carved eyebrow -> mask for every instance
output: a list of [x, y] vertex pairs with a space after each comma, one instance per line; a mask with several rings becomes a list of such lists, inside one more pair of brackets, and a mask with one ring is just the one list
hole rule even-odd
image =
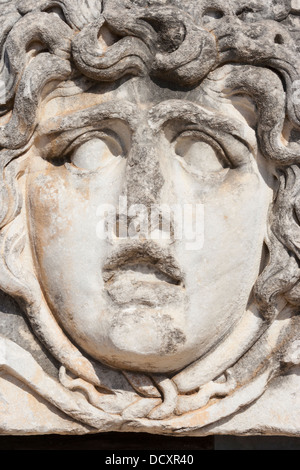
[[[123, 149], [127, 149], [129, 140], [126, 143], [126, 139], [130, 139], [130, 133], [136, 128], [138, 120], [136, 106], [126, 101], [109, 101], [81, 110], [63, 116], [59, 115], [47, 120], [40, 125], [37, 130], [37, 138], [36, 142], [38, 146], [40, 156], [47, 159], [63, 155], [76, 140], [88, 134], [94, 137], [100, 133], [116, 130], [122, 122], [124, 139], [122, 138], [119, 142]], [[118, 136], [118, 130], [115, 135]]]
[[216, 110], [207, 108], [192, 102], [180, 100], [168, 100], [153, 107], [149, 114], [149, 124], [154, 132], [158, 132], [165, 127], [166, 124], [171, 121], [181, 121], [187, 125], [198, 126], [205, 130], [215, 131], [222, 135], [229, 135], [234, 137], [245, 145], [249, 149], [251, 153], [256, 153], [257, 142], [252, 139], [247, 137], [245, 130], [246, 124], [232, 117], [228, 117]]
[[57, 134], [82, 128], [85, 128], [99, 125], [102, 121], [107, 120], [118, 119], [126, 122], [132, 130], [135, 128], [138, 119], [136, 106], [126, 101], [111, 101], [82, 110], [78, 111], [66, 116], [57, 116], [49, 119], [40, 125], [38, 129], [38, 135], [48, 135]]

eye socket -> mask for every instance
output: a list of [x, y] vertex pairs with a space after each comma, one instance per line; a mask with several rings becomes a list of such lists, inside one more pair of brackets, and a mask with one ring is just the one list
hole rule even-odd
[[93, 138], [77, 147], [72, 153], [70, 157], [70, 162], [76, 167], [83, 170], [94, 171], [104, 167], [116, 159], [116, 157], [121, 157], [122, 152], [120, 146], [111, 138], [107, 137], [100, 138]]
[[208, 136], [200, 133], [190, 132], [185, 132], [177, 138], [175, 149], [176, 154], [184, 159], [184, 161], [188, 169], [195, 173], [204, 174], [219, 173], [225, 169], [231, 167], [221, 147], [212, 139]]
[[202, 18], [203, 23], [206, 24], [210, 22], [211, 21], [215, 21], [223, 18], [224, 16], [224, 12], [218, 9], [210, 8], [205, 11]]

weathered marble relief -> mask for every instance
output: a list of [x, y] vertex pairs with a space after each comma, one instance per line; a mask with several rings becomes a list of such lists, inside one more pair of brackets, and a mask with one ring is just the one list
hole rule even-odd
[[300, 435], [300, 336], [299, 332], [300, 272], [300, 1], [296, 0], [147, 0], [31, 0], [1, 1], [0, 6], [0, 360], [0, 434], [78, 434], [113, 431], [184, 435], [233, 434]]

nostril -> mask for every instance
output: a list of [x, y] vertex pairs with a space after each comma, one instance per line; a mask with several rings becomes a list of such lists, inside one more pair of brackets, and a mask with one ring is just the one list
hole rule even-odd
[[277, 34], [274, 39], [274, 43], [277, 44], [283, 45], [284, 43], [284, 39], [281, 34]]

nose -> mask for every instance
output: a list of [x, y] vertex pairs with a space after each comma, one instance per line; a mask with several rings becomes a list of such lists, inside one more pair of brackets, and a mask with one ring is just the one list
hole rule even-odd
[[[146, 232], [146, 237], [154, 238], [158, 240], [171, 238], [173, 233], [173, 225], [172, 216], [170, 210], [166, 210], [166, 204], [162, 204], [162, 190], [166, 182], [162, 170], [160, 161], [159, 138], [153, 134], [149, 127], [144, 126], [137, 131], [134, 137], [126, 168], [126, 180], [124, 186], [123, 194], [127, 199], [127, 215], [125, 224], [130, 227], [134, 227], [133, 233], [138, 232], [143, 238]], [[122, 221], [122, 214], [119, 214], [119, 220]]]
[[136, 204], [141, 204], [150, 209], [151, 205], [159, 203], [162, 189], [165, 182], [161, 169], [159, 157], [157, 138], [153, 134], [150, 129], [145, 126], [139, 129], [136, 133], [133, 140], [131, 149], [128, 160], [126, 175], [125, 191], [129, 206]]

